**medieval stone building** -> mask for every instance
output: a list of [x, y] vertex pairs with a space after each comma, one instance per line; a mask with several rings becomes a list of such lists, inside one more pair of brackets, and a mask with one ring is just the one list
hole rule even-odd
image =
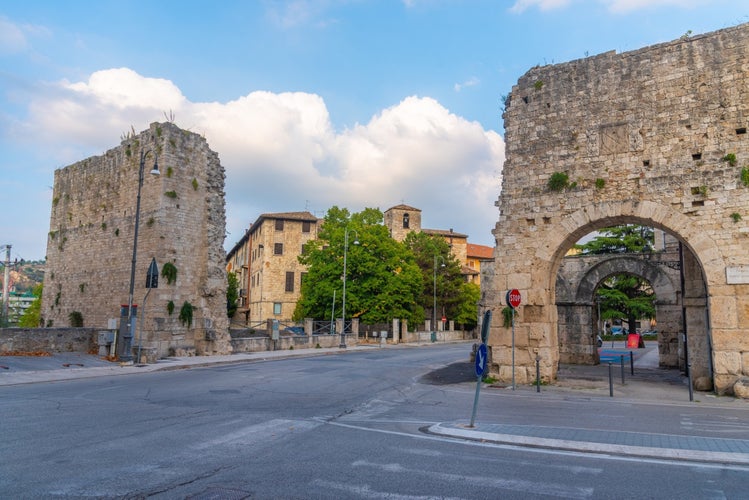
[[[511, 332], [494, 321], [489, 342], [492, 353], [491, 372], [502, 379], [534, 380], [536, 355], [540, 358], [542, 379], [554, 379], [560, 357], [556, 279], [564, 254], [583, 236], [602, 227], [627, 223], [641, 224], [666, 231], [680, 242], [680, 278], [676, 290], [683, 319], [683, 332], [696, 386], [730, 393], [749, 371], [749, 136], [749, 24], [691, 37], [622, 54], [611, 52], [567, 63], [532, 68], [518, 80], [505, 104], [506, 157], [495, 236], [497, 244], [491, 299], [497, 318], [506, 290], [516, 288], [523, 296], [516, 315], [514, 373], [511, 362]], [[592, 311], [595, 285], [588, 287], [588, 306]]]
[[[169, 123], [153, 123], [148, 130], [123, 140], [120, 146], [56, 171], [47, 248], [47, 268], [44, 285], [42, 315], [46, 326], [67, 326], [72, 319], [103, 330], [114, 329], [127, 313], [139, 186], [139, 172], [145, 171], [141, 191], [133, 301], [137, 307], [137, 326], [133, 346], [140, 344], [156, 356], [179, 352], [206, 354], [230, 352], [226, 306], [226, 277], [223, 244], [225, 232], [224, 169], [204, 138]], [[146, 289], [147, 272], [153, 259], [163, 275], [159, 277], [158, 288]], [[148, 174], [158, 161], [159, 176]]]

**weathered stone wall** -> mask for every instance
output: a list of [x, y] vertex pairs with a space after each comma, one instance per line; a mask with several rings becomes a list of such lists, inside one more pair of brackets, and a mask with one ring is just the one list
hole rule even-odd
[[[138, 305], [138, 330], [133, 346], [142, 335], [143, 346], [157, 349], [159, 355], [167, 355], [170, 348], [194, 348], [199, 354], [230, 353], [225, 293], [227, 286], [223, 245], [225, 232], [224, 171], [215, 152], [211, 151], [204, 137], [181, 129], [170, 123], [153, 123], [148, 130], [122, 141], [121, 146], [56, 171], [47, 252], [47, 263], [42, 304], [42, 317], [48, 326], [68, 326], [70, 312], [77, 311], [82, 314], [84, 326], [107, 330], [111, 318], [119, 319], [121, 305], [128, 305], [140, 157], [145, 154], [145, 170], [141, 196], [140, 222], [133, 303]], [[161, 271], [167, 261], [177, 268], [177, 282], [170, 284], [162, 276], [143, 307], [147, 269], [153, 257]], [[194, 306], [192, 325], [183, 324], [178, 318], [180, 310], [186, 302]], [[154, 162], [154, 154], [158, 156], [159, 176], [149, 174]], [[174, 311], [169, 315], [167, 304], [174, 303]]]
[[0, 353], [15, 352], [33, 353], [40, 352], [72, 352], [89, 353], [96, 352], [97, 348], [98, 330], [91, 328], [1, 328], [0, 333]]
[[[697, 266], [685, 266], [685, 303], [689, 343], [695, 342], [692, 363], [705, 370], [719, 392], [728, 392], [740, 376], [749, 374], [749, 339], [745, 334], [749, 318], [749, 252], [745, 251], [749, 242], [749, 189], [740, 180], [741, 168], [749, 165], [749, 24], [688, 38], [618, 55], [613, 52], [557, 65], [533, 68], [520, 78], [505, 104], [506, 156], [496, 229], [495, 281], [492, 301], [498, 315], [505, 290], [518, 287], [524, 298], [518, 313], [519, 365], [516, 376], [521, 382], [534, 379], [532, 363], [524, 364], [539, 353], [543, 378], [555, 378], [559, 358], [554, 284], [557, 270], [566, 251], [581, 237], [596, 229], [620, 223], [637, 223], [665, 230], [679, 239]], [[494, 327], [489, 341], [494, 352], [509, 349], [509, 337], [504, 329]], [[560, 191], [551, 191], [547, 184], [553, 173], [567, 173], [570, 185]], [[501, 373], [500, 366], [492, 365], [491, 371]], [[493, 360], [504, 357], [495, 352]]]

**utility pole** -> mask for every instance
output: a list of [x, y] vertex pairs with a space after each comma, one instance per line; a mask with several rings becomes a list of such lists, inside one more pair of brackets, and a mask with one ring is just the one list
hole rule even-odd
[[8, 319], [9, 293], [9, 282], [10, 278], [9, 274], [10, 266], [11, 244], [6, 245], [6, 254], [4, 275], [3, 290], [3, 317], [5, 323]]

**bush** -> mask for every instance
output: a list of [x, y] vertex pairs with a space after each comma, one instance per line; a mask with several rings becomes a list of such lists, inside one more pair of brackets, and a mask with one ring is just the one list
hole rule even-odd
[[569, 183], [569, 177], [567, 173], [563, 172], [555, 172], [550, 176], [548, 183], [548, 188], [553, 191], [561, 191], [568, 187]]

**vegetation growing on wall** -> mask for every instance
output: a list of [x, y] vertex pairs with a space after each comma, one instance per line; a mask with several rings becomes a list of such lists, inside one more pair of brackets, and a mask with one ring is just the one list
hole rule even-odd
[[565, 172], [554, 172], [550, 177], [548, 181], [548, 188], [553, 191], [561, 191], [565, 189], [569, 186], [569, 175]]
[[512, 325], [513, 310], [511, 306], [506, 306], [501, 310], [502, 318], [502, 326], [505, 328], [510, 328]]
[[745, 166], [747, 167], [743, 167], [740, 174], [740, 178], [742, 183], [745, 187], [749, 187], [749, 166]]
[[167, 311], [170, 316], [173, 314], [175, 306], [174, 302], [171, 299], [167, 304]]
[[722, 159], [722, 161], [728, 162], [730, 166], [735, 166], [737, 162], [737, 158], [735, 154], [733, 153], [727, 153]]
[[193, 313], [194, 309], [193, 305], [189, 302], [185, 301], [182, 306], [179, 315], [179, 319], [181, 323], [189, 328], [191, 327], [193, 320]]
[[175, 265], [171, 262], [167, 262], [162, 266], [161, 276], [167, 280], [167, 284], [172, 284], [176, 282], [178, 271]]
[[72, 327], [83, 327], [84, 325], [82, 313], [78, 311], [73, 311], [68, 316], [71, 328]]

